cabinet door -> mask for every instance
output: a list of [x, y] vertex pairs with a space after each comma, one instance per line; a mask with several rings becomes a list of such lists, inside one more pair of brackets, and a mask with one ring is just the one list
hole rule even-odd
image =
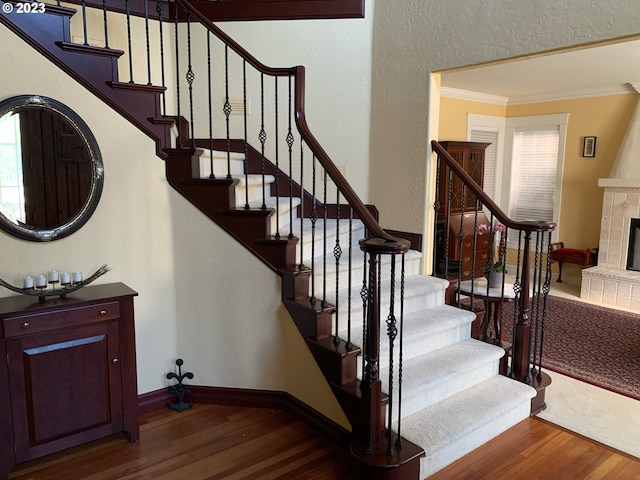
[[117, 321], [20, 337], [6, 342], [9, 364], [10, 390], [13, 414], [16, 462], [24, 461], [54, 452], [122, 430], [122, 409], [121, 374], [119, 362], [119, 327]]

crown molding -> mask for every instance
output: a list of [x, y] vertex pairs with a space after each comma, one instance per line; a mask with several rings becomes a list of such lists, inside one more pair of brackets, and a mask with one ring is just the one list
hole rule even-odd
[[448, 87], [440, 87], [440, 93], [442, 97], [444, 97], [492, 104], [506, 106], [508, 103], [508, 97], [501, 96], [459, 89]]
[[595, 89], [574, 90], [570, 92], [557, 92], [546, 94], [537, 94], [506, 97], [478, 92], [448, 87], [441, 87], [441, 96], [444, 97], [484, 103], [500, 105], [514, 105], [576, 99], [593, 97], [617, 95], [633, 93], [640, 93], [640, 81], [625, 84], [609, 86]]

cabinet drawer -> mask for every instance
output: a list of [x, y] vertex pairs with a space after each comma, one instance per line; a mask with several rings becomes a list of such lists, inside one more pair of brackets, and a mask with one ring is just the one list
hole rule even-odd
[[4, 319], [3, 324], [4, 334], [5, 338], [11, 338], [63, 328], [115, 319], [119, 318], [120, 314], [119, 307], [119, 302], [109, 302], [106, 303], [67, 309], [62, 311], [56, 312], [37, 313], [8, 318]]

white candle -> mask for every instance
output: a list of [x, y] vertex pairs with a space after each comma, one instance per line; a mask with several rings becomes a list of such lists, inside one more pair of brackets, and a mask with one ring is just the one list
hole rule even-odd
[[71, 280], [70, 279], [70, 274], [67, 272], [63, 272], [61, 275], [61, 283], [65, 285], [70, 284]]
[[76, 272], [73, 272], [73, 281], [74, 283], [78, 283], [82, 281], [82, 272], [78, 271], [74, 271]]
[[48, 278], [49, 282], [57, 282], [59, 279], [59, 275], [57, 271], [55, 270], [51, 270], [48, 275]]
[[34, 280], [32, 276], [26, 276], [24, 280], [24, 287], [25, 289], [29, 289], [34, 287]]
[[47, 280], [45, 276], [43, 275], [39, 275], [37, 279], [36, 286], [37, 287], [45, 287], [47, 283]]

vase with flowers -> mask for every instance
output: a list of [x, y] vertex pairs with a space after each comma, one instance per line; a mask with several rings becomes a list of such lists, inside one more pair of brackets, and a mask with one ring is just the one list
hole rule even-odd
[[505, 238], [506, 226], [498, 222], [491, 226], [488, 224], [480, 224], [477, 229], [478, 235], [490, 234], [490, 248], [488, 261], [483, 270], [487, 279], [490, 288], [499, 288], [502, 283], [505, 270], [506, 236]]

